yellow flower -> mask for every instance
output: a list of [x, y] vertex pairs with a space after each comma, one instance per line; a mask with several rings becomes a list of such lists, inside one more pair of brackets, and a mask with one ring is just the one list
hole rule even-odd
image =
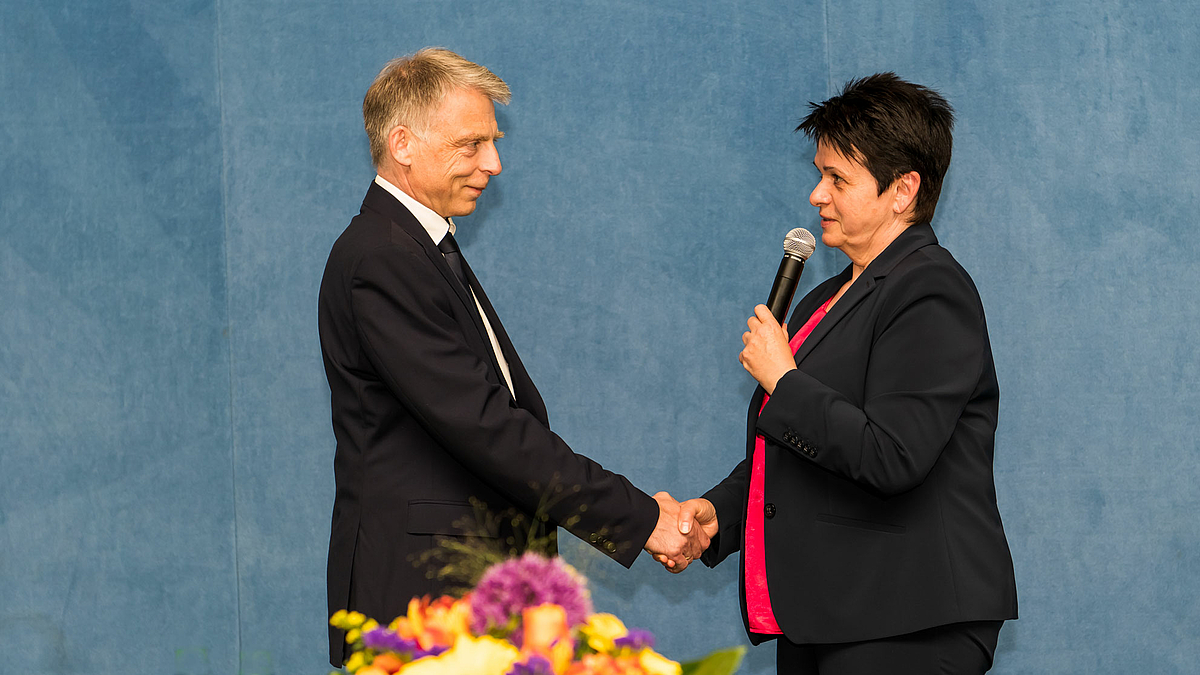
[[682, 671], [681, 664], [666, 658], [650, 649], [643, 649], [639, 655], [639, 663], [642, 669], [648, 675], [681, 675]]
[[590, 616], [587, 622], [580, 630], [586, 636], [588, 644], [592, 649], [602, 653], [612, 653], [615, 649], [614, 640], [629, 633], [621, 620], [612, 614], [604, 613], [598, 613]]
[[360, 652], [355, 652], [348, 658], [344, 664], [345, 669], [350, 672], [354, 673], [365, 665], [365, 656]]
[[346, 619], [347, 623], [356, 627], [362, 625], [366, 620], [365, 614], [355, 611], [348, 613]]
[[553, 672], [557, 675], [563, 675], [568, 669], [575, 654], [574, 643], [572, 639], [568, 638], [559, 641], [552, 647], [548, 656]]
[[353, 644], [359, 640], [361, 636], [361, 630], [357, 629], [351, 629], [346, 632], [345, 639], [347, 644]]
[[332, 616], [330, 620], [330, 624], [334, 626], [338, 626], [345, 621], [348, 615], [348, 611], [344, 610], [339, 610]]
[[368, 632], [378, 627], [379, 625], [377, 621], [373, 619], [369, 619], [363, 623], [360, 629], [364, 633]]
[[507, 642], [488, 636], [477, 638], [460, 635], [450, 650], [438, 656], [419, 659], [404, 667], [401, 672], [404, 675], [505, 675], [519, 656], [518, 650]]

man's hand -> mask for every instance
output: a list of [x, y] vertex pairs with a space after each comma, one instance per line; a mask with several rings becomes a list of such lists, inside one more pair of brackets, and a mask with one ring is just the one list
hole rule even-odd
[[[697, 528], [692, 532], [686, 534], [680, 531], [679, 521], [680, 515], [680, 504], [666, 492], [659, 492], [653, 496], [659, 506], [660, 513], [658, 522], [644, 548], [669, 571], [676, 573], [683, 571], [693, 559], [699, 557], [708, 546], [710, 537], [706, 535], [703, 527]], [[715, 512], [712, 519], [715, 523]]]
[[739, 357], [739, 361], [744, 367], [763, 387], [768, 394], [772, 394], [777, 383], [784, 374], [796, 368], [794, 356], [791, 351], [786, 325], [776, 321], [768, 308], [761, 304], [755, 307], [755, 315], [747, 320], [748, 330], [742, 337], [744, 348]]

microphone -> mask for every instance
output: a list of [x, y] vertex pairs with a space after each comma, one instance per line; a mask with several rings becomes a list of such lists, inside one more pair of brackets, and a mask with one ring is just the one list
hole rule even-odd
[[815, 238], [806, 228], [794, 228], [786, 236], [784, 242], [784, 255], [766, 304], [776, 319], [782, 324], [791, 303], [806, 261], [815, 250]]

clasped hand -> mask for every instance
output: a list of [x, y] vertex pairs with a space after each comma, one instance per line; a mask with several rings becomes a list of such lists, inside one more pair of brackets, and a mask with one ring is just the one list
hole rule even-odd
[[653, 496], [658, 503], [660, 512], [658, 524], [644, 548], [671, 573], [681, 572], [707, 549], [718, 529], [715, 509], [709, 501], [704, 499], [692, 499], [681, 504], [664, 491]]

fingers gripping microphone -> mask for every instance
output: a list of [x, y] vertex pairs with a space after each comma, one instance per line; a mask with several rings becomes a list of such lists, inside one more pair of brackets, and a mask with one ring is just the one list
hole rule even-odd
[[768, 299], [766, 304], [776, 319], [782, 323], [791, 304], [805, 262], [815, 250], [815, 237], [805, 228], [794, 228], [786, 235], [784, 243], [784, 255]]

